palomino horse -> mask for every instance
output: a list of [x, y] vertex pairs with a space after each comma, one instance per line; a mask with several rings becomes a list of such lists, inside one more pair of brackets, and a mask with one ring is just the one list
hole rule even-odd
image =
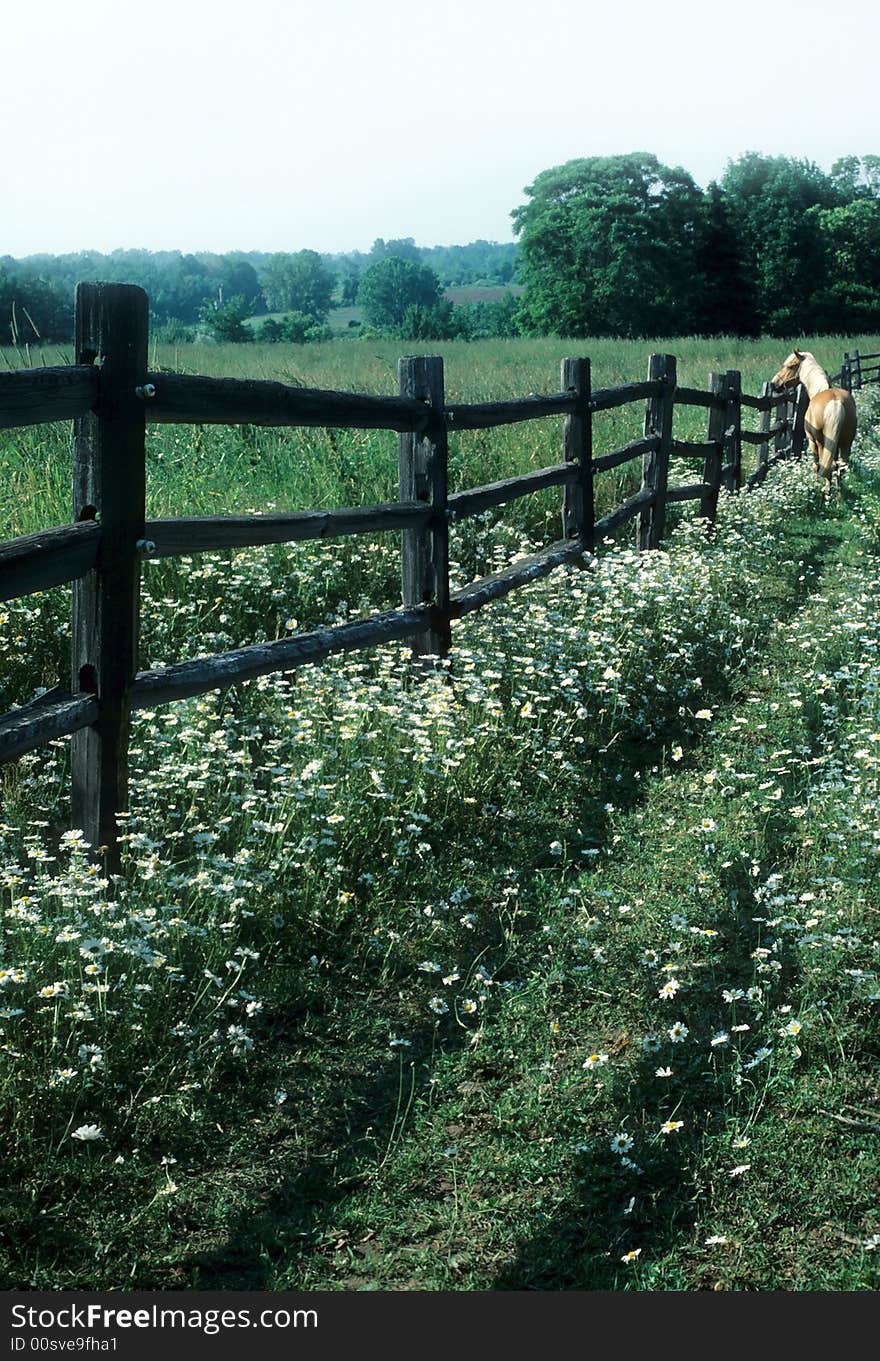
[[817, 476], [824, 476], [826, 494], [830, 492], [832, 475], [836, 477], [838, 493], [842, 468], [846, 466], [857, 429], [856, 407], [851, 393], [845, 389], [831, 386], [828, 376], [811, 353], [793, 350], [771, 381], [774, 387], [782, 389], [790, 388], [801, 382], [810, 399], [805, 418], [805, 430], [812, 452]]

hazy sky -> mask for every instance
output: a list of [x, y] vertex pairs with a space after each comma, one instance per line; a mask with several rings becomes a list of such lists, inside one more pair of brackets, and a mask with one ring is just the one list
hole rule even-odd
[[3, 184], [0, 255], [139, 247], [190, 250], [368, 250], [375, 237], [413, 236], [421, 246], [514, 238], [509, 214], [539, 171], [575, 157], [645, 150], [688, 170], [702, 187], [745, 150], [808, 157], [827, 169], [840, 154], [880, 153], [879, 20], [875, 0], [847, 0], [845, 5], [659, 0], [358, 0], [88, 0], [33, 0], [3, 7], [4, 58], [0, 94]]

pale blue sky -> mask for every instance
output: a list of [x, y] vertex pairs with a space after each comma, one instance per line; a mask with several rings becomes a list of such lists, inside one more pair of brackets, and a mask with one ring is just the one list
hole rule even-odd
[[701, 186], [722, 173], [726, 160], [749, 150], [808, 157], [827, 169], [840, 154], [880, 153], [877, 65], [880, 23], [874, 0], [848, 0], [839, 12], [809, 0], [787, 7], [751, 0], [725, 5], [683, 0], [621, 0], [613, 4], [580, 0], [411, 0], [145, 0], [91, 0], [86, 7], [64, 0], [8, 5], [2, 23], [6, 59], [0, 90], [4, 187], [0, 255], [130, 247], [193, 250], [367, 250], [376, 237], [412, 236], [422, 245], [513, 239], [509, 214], [537, 172], [575, 157], [644, 149], [688, 170]]

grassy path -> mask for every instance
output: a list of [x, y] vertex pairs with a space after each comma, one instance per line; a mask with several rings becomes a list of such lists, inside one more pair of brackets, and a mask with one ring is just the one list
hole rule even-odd
[[[711, 735], [672, 773], [650, 782], [644, 803], [616, 821], [617, 845], [588, 883], [607, 904], [600, 916], [607, 1018], [597, 1024], [595, 999], [560, 1018], [560, 1030], [577, 1035], [585, 1023], [596, 1037], [598, 1107], [607, 1110], [606, 1134], [617, 1122], [644, 1170], [609, 1176], [609, 1142], [593, 1137], [584, 1149], [584, 1167], [546, 1226], [539, 1224], [495, 1282], [510, 1288], [612, 1288], [627, 1284], [648, 1289], [875, 1289], [880, 1106], [877, 1060], [877, 912], [875, 773], [851, 768], [846, 740], [860, 735], [857, 698], [849, 686], [876, 644], [876, 614], [852, 609], [864, 586], [864, 546], [843, 517], [805, 527], [798, 543], [807, 591], [768, 638], [763, 658], [713, 716]], [[632, 1057], [649, 1003], [673, 979], [682, 986], [661, 1003], [672, 1026], [656, 1029], [660, 1047]], [[861, 625], [872, 648], [854, 663], [847, 632]], [[677, 1024], [688, 1032], [677, 1044], [669, 1040]]]
[[[431, 1183], [423, 1154], [401, 1148], [392, 1222], [435, 1227], [435, 1237], [401, 1251], [412, 1281], [433, 1258], [437, 1283], [503, 1288], [597, 1288], [846, 1289], [875, 1287], [880, 1105], [876, 1018], [879, 893], [868, 857], [876, 819], [842, 745], [859, 706], [850, 684], [875, 655], [878, 613], [857, 605], [865, 588], [865, 539], [850, 517], [858, 493], [838, 513], [789, 529], [787, 541], [802, 570], [777, 583], [778, 625], [767, 638], [763, 655], [713, 717], [711, 734], [687, 757], [647, 776], [644, 797], [612, 816], [595, 871], [568, 876], [562, 900], [546, 904], [532, 927], [548, 945], [534, 960], [532, 976], [480, 1050], [441, 1066], [443, 1079], [423, 1104], [424, 1129], [446, 1133], [446, 1172]], [[384, 1185], [363, 1225], [389, 1201]], [[871, 645], [853, 656], [852, 635]], [[681, 1042], [669, 1039], [676, 1025], [689, 1032]], [[875, 561], [871, 602], [879, 601]]]

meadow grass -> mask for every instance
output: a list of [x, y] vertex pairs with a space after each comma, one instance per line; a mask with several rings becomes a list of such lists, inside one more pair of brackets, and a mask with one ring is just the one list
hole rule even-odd
[[[243, 427], [153, 426], [148, 435], [148, 515], [207, 514], [270, 508], [319, 509], [397, 499], [397, 438], [391, 432]], [[561, 358], [582, 353], [591, 356], [593, 387], [612, 387], [646, 377], [649, 351], [675, 353], [680, 384], [705, 388], [710, 370], [740, 369], [745, 391], [757, 394], [791, 347], [788, 341], [732, 339], [565, 340], [549, 339], [435, 343], [431, 348], [445, 358], [447, 403], [477, 402], [559, 391]], [[397, 360], [405, 351], [405, 342], [379, 339], [296, 346], [285, 344], [151, 346], [150, 367], [180, 372], [281, 381], [300, 386], [392, 396], [397, 393]], [[0, 450], [4, 475], [0, 490], [0, 540], [70, 520], [70, 426], [66, 423], [1, 433]], [[553, 418], [499, 429], [453, 434], [450, 441], [450, 483], [455, 491], [560, 461], [562, 421]], [[594, 445], [597, 456], [643, 434], [644, 404], [636, 403], [595, 416]], [[509, 507], [504, 518], [534, 537], [559, 535], [559, 496], [549, 492]], [[839, 366], [844, 349], [880, 350], [880, 337], [815, 337], [808, 345], [831, 371]], [[599, 476], [595, 493], [599, 515], [615, 506], [631, 488], [635, 470], [624, 467]], [[683, 439], [705, 439], [706, 413], [695, 408], [678, 408], [674, 434]], [[72, 351], [47, 348], [35, 356], [0, 350], [1, 364], [72, 362]], [[700, 461], [675, 460], [676, 481], [698, 480]], [[756, 425], [756, 413], [744, 411], [744, 425]]]
[[[825, 507], [805, 463], [779, 466], [756, 494], [723, 497], [715, 534], [685, 518], [655, 554], [610, 544], [588, 571], [561, 571], [519, 593], [513, 610], [489, 609], [458, 624], [449, 665], [413, 684], [402, 649], [392, 646], [135, 715], [125, 875], [110, 884], [67, 819], [68, 744], [58, 741], [4, 771], [0, 872], [3, 929], [0, 1102], [6, 1145], [0, 1278], [6, 1288], [868, 1290], [879, 1284], [877, 1037], [880, 717], [880, 447], [877, 401], [865, 393], [857, 458], [840, 502]], [[145, 569], [145, 650], [151, 665], [297, 629], [305, 618], [361, 612], [396, 556], [377, 541], [214, 554]], [[7, 605], [0, 616], [5, 707], [55, 679], [64, 662], [67, 596], [59, 590]], [[526, 528], [487, 518], [474, 527], [474, 555], [502, 561], [529, 544]], [[203, 430], [205, 478], [223, 449]]]
[[[147, 515], [153, 517], [258, 511], [319, 509], [393, 501], [399, 497], [397, 439], [393, 432], [348, 430], [162, 425], [147, 428]], [[708, 372], [739, 368], [745, 391], [758, 393], [790, 347], [790, 342], [765, 339], [749, 342], [721, 339], [581, 340], [548, 339], [439, 342], [431, 348], [445, 358], [447, 402], [477, 402], [559, 391], [561, 358], [583, 352], [591, 356], [593, 387], [612, 387], [646, 377], [649, 351], [676, 354], [679, 384], [706, 387]], [[404, 348], [401, 341], [376, 339], [309, 345], [151, 345], [150, 364], [153, 369], [280, 381], [301, 386], [389, 395], [397, 392], [397, 362]], [[70, 423], [0, 432], [0, 541], [70, 521], [71, 475]], [[346, 541], [315, 550], [324, 564], [315, 593], [311, 571], [301, 579], [305, 598], [286, 590], [289, 613], [304, 626], [356, 599], [389, 609], [399, 602], [399, 567], [388, 535], [372, 540]], [[450, 438], [449, 473], [452, 492], [560, 462], [563, 423], [558, 417], [491, 430], [454, 433]], [[453, 550], [465, 581], [492, 570], [496, 552], [509, 554], [522, 542], [551, 542], [561, 535], [560, 493], [552, 489], [510, 503], [502, 514], [465, 522], [453, 529]], [[643, 434], [644, 403], [638, 402], [594, 417], [594, 452], [598, 456]], [[597, 519], [618, 505], [638, 487], [640, 468], [634, 462], [597, 476], [595, 490]], [[809, 348], [834, 370], [846, 349], [880, 350], [880, 337], [808, 337]], [[190, 565], [167, 559], [151, 568], [168, 597], [189, 598]], [[706, 412], [682, 406], [676, 413], [674, 433], [680, 439], [705, 439]], [[73, 362], [70, 350], [47, 348], [39, 352], [0, 351], [0, 364]], [[676, 456], [670, 472], [670, 486], [700, 480], [703, 460]], [[276, 637], [281, 616], [268, 604], [260, 614], [259, 629]], [[743, 426], [757, 428], [757, 413], [743, 410]], [[753, 466], [755, 446], [744, 446], [745, 472]], [[692, 511], [670, 507], [670, 523]]]

